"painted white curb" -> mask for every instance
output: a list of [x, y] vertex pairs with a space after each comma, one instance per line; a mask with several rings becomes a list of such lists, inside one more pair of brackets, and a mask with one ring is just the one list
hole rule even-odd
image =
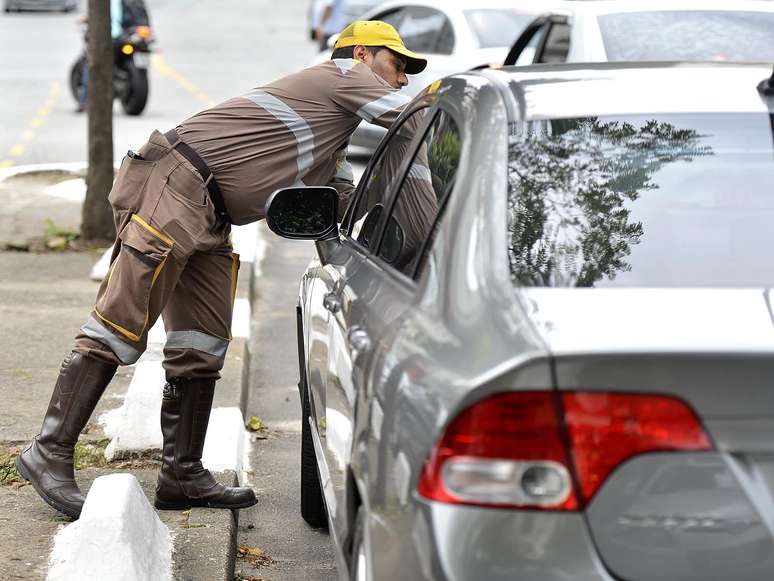
[[146, 498], [136, 478], [130, 474], [113, 474], [97, 478], [93, 483], [88, 495], [79, 520], [61, 529], [55, 537], [46, 581], [80, 581], [89, 580], [112, 581], [172, 581], [172, 544], [168, 528], [162, 523]]

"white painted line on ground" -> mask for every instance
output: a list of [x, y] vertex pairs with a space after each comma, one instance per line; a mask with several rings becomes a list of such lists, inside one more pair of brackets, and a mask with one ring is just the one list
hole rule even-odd
[[149, 503], [136, 478], [130, 474], [112, 474], [97, 478], [91, 486], [79, 520], [60, 529], [54, 539], [54, 547], [50, 557], [47, 581], [81, 581], [85, 580], [134, 581], [145, 580], [172, 581], [172, 543], [169, 530], [161, 521]]
[[92, 269], [90, 275], [90, 279], [94, 281], [102, 281], [108, 272], [110, 267], [110, 259], [112, 255], [113, 247], [109, 247], [104, 252]]
[[43, 190], [44, 194], [49, 196], [67, 200], [73, 202], [82, 203], [85, 198], [85, 181], [81, 177], [76, 179], [66, 180], [51, 186], [47, 187]]
[[160, 449], [163, 441], [160, 426], [160, 410], [165, 379], [164, 371], [160, 360], [154, 361], [142, 361], [137, 364], [122, 407], [108, 411], [100, 417], [99, 422], [103, 425], [105, 434], [112, 439], [105, 451], [106, 459], [111, 460], [121, 452], [141, 451], [152, 449]]
[[235, 338], [244, 338], [249, 340], [251, 331], [251, 306], [248, 298], [237, 298], [234, 304], [232, 323], [232, 336]]
[[219, 472], [226, 470], [232, 470], [241, 475], [243, 468], [243, 462], [245, 455], [245, 449], [249, 444], [241, 411], [236, 407], [219, 407], [212, 410], [208, 429], [203, 451], [202, 464], [209, 470]]

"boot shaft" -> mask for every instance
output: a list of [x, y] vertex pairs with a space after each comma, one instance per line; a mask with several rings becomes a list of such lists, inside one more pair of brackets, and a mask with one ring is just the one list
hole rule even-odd
[[77, 352], [71, 352], [63, 361], [43, 422], [38, 440], [42, 445], [49, 447], [53, 445], [65, 448], [73, 448], [103, 393], [115, 374], [117, 366]]

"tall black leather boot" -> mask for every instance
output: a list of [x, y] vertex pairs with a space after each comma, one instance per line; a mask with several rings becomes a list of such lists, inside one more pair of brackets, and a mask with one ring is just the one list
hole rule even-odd
[[155, 504], [158, 509], [174, 510], [187, 509], [193, 506], [236, 509], [250, 507], [257, 502], [254, 492], [250, 487], [228, 487], [216, 481], [210, 472], [203, 467], [201, 461], [206, 433], [214, 394], [215, 379], [181, 379], [168, 382], [164, 387], [161, 413], [161, 425], [163, 440], [162, 464], [157, 482]]
[[53, 508], [75, 519], [79, 518], [85, 499], [75, 482], [74, 473], [74, 450], [79, 435], [85, 426], [104, 391], [116, 372], [117, 366], [73, 351], [64, 360], [39, 434], [16, 459], [16, 466], [21, 475], [30, 481], [36, 492]]

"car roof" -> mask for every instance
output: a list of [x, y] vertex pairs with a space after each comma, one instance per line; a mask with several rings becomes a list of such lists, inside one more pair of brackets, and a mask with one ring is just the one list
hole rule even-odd
[[774, 12], [774, 2], [767, 0], [703, 0], [697, 3], [695, 0], [561, 0], [559, 5], [555, 4], [553, 8], [547, 6], [545, 13], [555, 12], [560, 14], [567, 13], [580, 13], [592, 15], [613, 14], [631, 12], [691, 11], [751, 11]]
[[774, 97], [764, 97], [757, 89], [758, 84], [772, 76], [772, 64], [698, 63], [616, 63], [583, 63], [552, 65], [534, 65], [526, 67], [506, 67], [487, 73], [510, 83], [520, 104], [521, 114], [524, 119], [548, 119], [608, 115], [703, 112], [709, 113], [748, 112], [774, 113]]
[[378, 12], [392, 8], [406, 6], [421, 6], [432, 7], [444, 12], [456, 11], [470, 9], [505, 8], [516, 10], [526, 10], [530, 12], [540, 13], [548, 11], [555, 7], [561, 5], [561, 0], [546, 2], [542, 0], [388, 0], [370, 9], [367, 14]]

